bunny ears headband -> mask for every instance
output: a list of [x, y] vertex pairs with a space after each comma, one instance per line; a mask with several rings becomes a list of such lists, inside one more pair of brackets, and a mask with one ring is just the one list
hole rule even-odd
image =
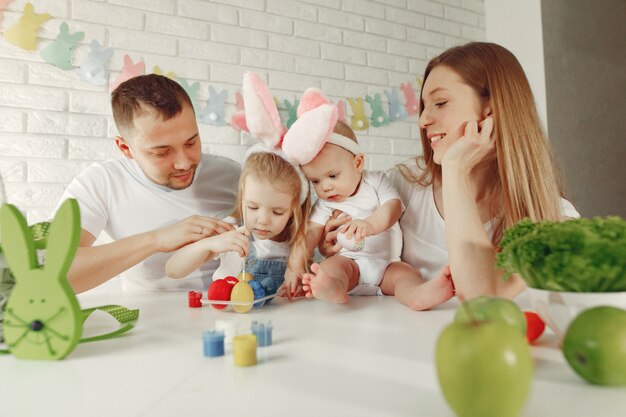
[[285, 153], [301, 165], [305, 165], [314, 159], [326, 143], [330, 143], [342, 147], [355, 155], [362, 152], [358, 143], [342, 135], [332, 132], [338, 120], [338, 111], [336, 106], [330, 102], [322, 92], [315, 88], [309, 88], [304, 92], [297, 110], [297, 119], [285, 135], [282, 146]]
[[275, 103], [267, 85], [254, 72], [245, 72], [243, 78], [243, 94], [244, 110], [237, 113], [233, 116], [232, 123], [247, 131], [261, 143], [250, 148], [246, 153], [244, 161], [254, 153], [269, 152], [276, 154], [284, 159], [292, 165], [301, 179], [301, 186], [300, 205], [304, 202], [309, 192], [308, 182], [301, 171], [300, 166], [311, 162], [327, 142], [344, 148], [355, 155], [362, 152], [358, 143], [344, 136], [332, 132], [339, 117], [337, 107], [328, 100], [320, 90], [313, 88], [307, 89], [301, 99], [297, 111], [298, 118], [287, 132], [283, 126]]
[[299, 203], [303, 204], [309, 194], [309, 185], [297, 162], [288, 156], [281, 147], [281, 143], [286, 130], [282, 124], [276, 105], [267, 85], [262, 81], [258, 75], [252, 72], [245, 72], [243, 78], [242, 90], [244, 109], [235, 114], [231, 123], [250, 133], [252, 137], [256, 138], [260, 143], [251, 147], [244, 156], [244, 163], [252, 154], [263, 153], [271, 153], [275, 154], [291, 164], [298, 175], [301, 185]]

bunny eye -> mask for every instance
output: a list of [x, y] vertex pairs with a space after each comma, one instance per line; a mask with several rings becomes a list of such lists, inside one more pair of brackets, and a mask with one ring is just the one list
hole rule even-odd
[[41, 302], [42, 304], [46, 302], [46, 299], [41, 299]]
[[29, 302], [30, 304], [34, 303], [34, 299], [30, 299]]

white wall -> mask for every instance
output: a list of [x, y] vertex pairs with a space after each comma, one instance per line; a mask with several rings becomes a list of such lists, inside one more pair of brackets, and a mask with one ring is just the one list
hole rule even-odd
[[547, 132], [546, 88], [545, 83], [544, 58], [541, 12], [541, 0], [484, 0], [486, 24], [486, 41], [497, 43], [512, 51], [520, 62], [526, 74], [533, 92], [540, 117]]
[[[229, 90], [227, 117], [234, 112], [234, 92], [240, 87], [242, 71], [253, 70], [263, 75], [277, 98], [293, 100], [308, 86], [319, 87], [335, 100], [376, 93], [409, 81], [414, 83], [429, 58], [455, 44], [485, 39], [484, 5], [482, 0], [302, 0], [97, 0], [31, 0], [38, 13], [49, 12], [54, 18], [44, 23], [37, 52], [27, 52], [0, 39], [0, 172], [7, 183], [8, 200], [28, 212], [30, 222], [45, 218], [68, 182], [91, 162], [117, 156], [112, 139], [115, 133], [110, 110], [108, 89], [83, 82], [70, 71], [61, 70], [43, 61], [38, 53], [57, 36], [61, 22], [68, 22], [71, 32], [84, 31], [86, 35], [74, 55], [74, 65], [79, 65], [88, 53], [88, 43], [93, 39], [116, 50], [109, 64], [111, 82], [117, 75], [126, 52], [136, 61], [144, 60], [148, 74], [155, 64], [192, 82], [200, 82], [202, 107], [208, 97], [208, 86]], [[358, 133], [367, 154], [370, 168], [383, 169], [420, 152], [417, 117]], [[199, 124], [205, 152], [223, 155], [239, 160], [250, 142], [229, 127], [215, 127]], [[21, 15], [26, 0], [14, 0], [5, 11], [0, 30], [4, 31], [13, 25]]]

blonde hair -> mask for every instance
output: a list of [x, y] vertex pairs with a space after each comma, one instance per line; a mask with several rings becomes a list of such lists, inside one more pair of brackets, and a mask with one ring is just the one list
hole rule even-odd
[[[448, 49], [428, 63], [423, 77], [424, 83], [432, 70], [438, 66], [445, 66], [456, 73], [481, 97], [489, 101], [493, 113], [496, 157], [488, 163], [492, 172], [494, 184], [489, 196], [492, 217], [498, 218], [494, 236], [494, 243], [498, 243], [504, 230], [526, 217], [534, 221], [560, 219], [560, 197], [564, 192], [558, 167], [549, 142], [541, 127], [533, 96], [527, 79], [520, 64], [513, 54], [505, 48], [493, 43], [474, 42]], [[433, 151], [427, 138], [425, 129], [420, 129], [423, 148], [423, 157], [416, 157], [415, 163], [422, 172], [416, 175], [406, 166], [397, 166], [407, 181], [426, 186], [441, 182], [442, 176], [441, 166], [433, 161]], [[420, 93], [420, 114], [425, 107]]]
[[[288, 242], [292, 252], [295, 248], [300, 253], [306, 253], [306, 226], [311, 206], [309, 195], [301, 205], [299, 201], [301, 192], [301, 181], [294, 167], [278, 155], [267, 152], [252, 154], [244, 163], [239, 181], [236, 203], [232, 216], [240, 221], [243, 219], [242, 210], [246, 179], [251, 176], [266, 182], [280, 191], [292, 194], [291, 209], [291, 215], [283, 232], [288, 236]], [[305, 264], [300, 266], [305, 270], [307, 266], [305, 258]]]

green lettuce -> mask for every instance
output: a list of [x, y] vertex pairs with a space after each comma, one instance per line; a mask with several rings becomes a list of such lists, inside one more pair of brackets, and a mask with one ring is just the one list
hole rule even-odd
[[534, 223], [526, 218], [504, 232], [500, 245], [501, 249], [497, 256], [497, 266], [505, 271], [505, 279], [515, 273], [520, 274], [529, 287], [555, 291], [584, 292], [605, 292], [626, 291], [626, 221], [619, 217], [611, 216], [606, 218], [596, 217], [591, 219], [583, 218], [559, 222], [545, 221]]

